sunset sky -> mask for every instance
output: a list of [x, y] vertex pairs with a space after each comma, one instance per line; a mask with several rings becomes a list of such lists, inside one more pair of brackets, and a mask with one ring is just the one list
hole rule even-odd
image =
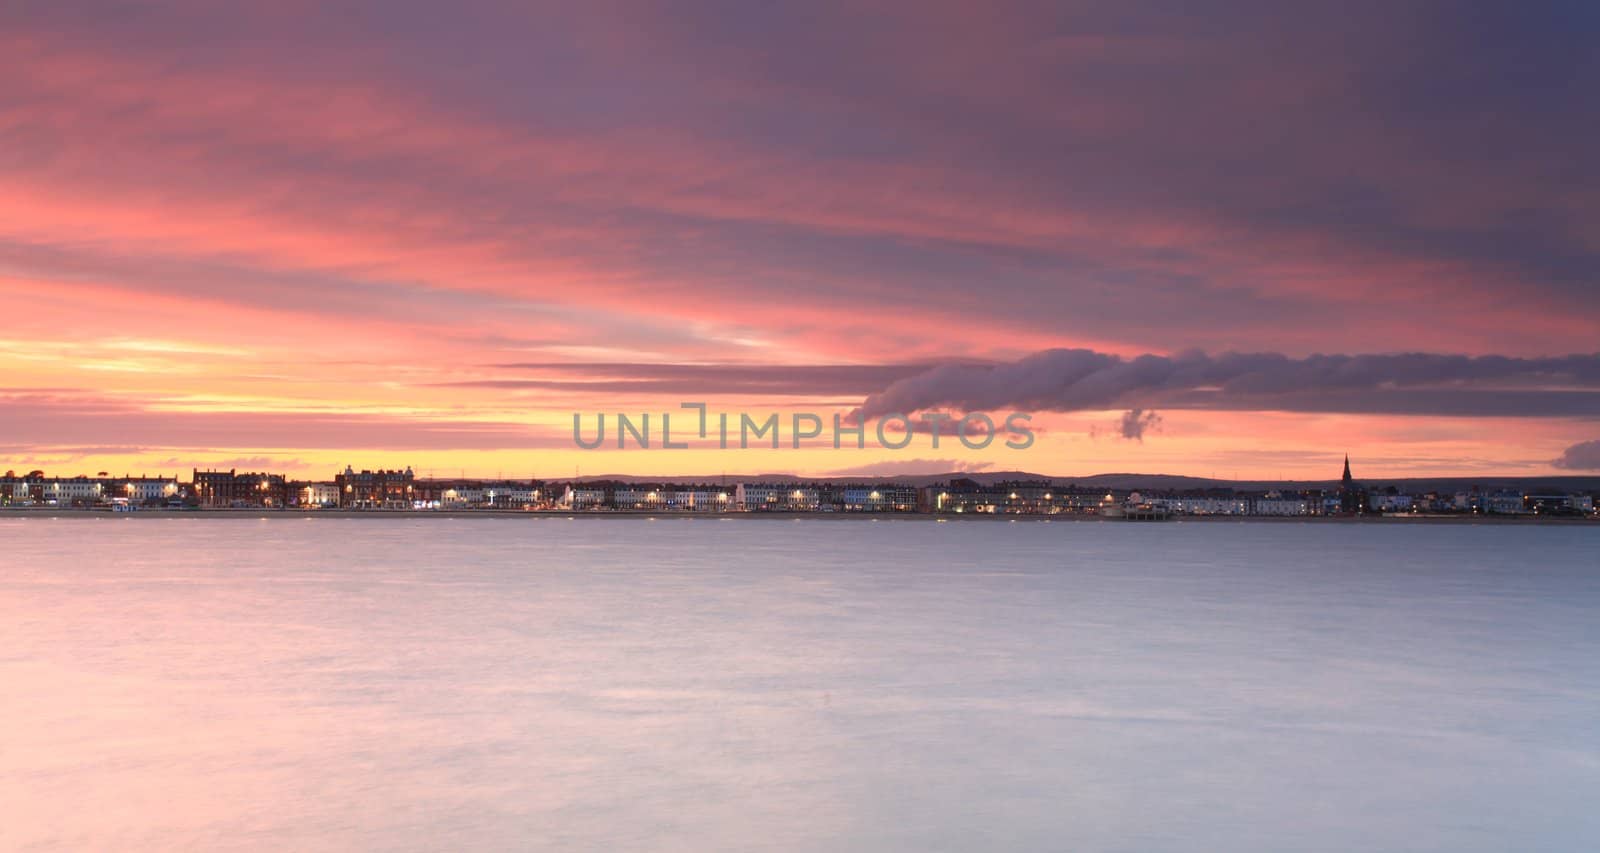
[[[1334, 478], [1347, 451], [1363, 477], [1600, 472], [1600, 6], [1577, 3], [795, 3], [193, 3], [21, 2], [0, 11], [0, 469], [168, 474], [216, 465], [330, 478], [336, 468], [410, 466], [440, 476], [759, 473], [858, 474], [1022, 469], [1056, 476], [1129, 471], [1249, 478]], [[577, 450], [572, 413], [661, 413], [698, 399], [719, 413], [1033, 412], [1038, 441], [1025, 451], [916, 438], [906, 450], [809, 448], [780, 450]]]

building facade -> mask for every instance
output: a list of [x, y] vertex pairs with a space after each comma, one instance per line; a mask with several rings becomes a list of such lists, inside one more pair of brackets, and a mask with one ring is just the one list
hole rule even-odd
[[260, 472], [216, 471], [202, 471], [195, 469], [191, 481], [195, 499], [202, 506], [217, 508], [238, 507], [256, 507], [281, 508], [289, 503], [290, 497], [287, 479], [284, 475]]
[[168, 502], [180, 499], [182, 488], [176, 477], [126, 477], [109, 481], [105, 492], [113, 499], [120, 498], [135, 506], [164, 504]]
[[417, 497], [417, 485], [414, 473], [410, 467], [403, 470], [365, 470], [358, 472], [348, 467], [335, 477], [335, 484], [339, 492], [339, 505], [344, 508], [367, 509], [411, 509]]

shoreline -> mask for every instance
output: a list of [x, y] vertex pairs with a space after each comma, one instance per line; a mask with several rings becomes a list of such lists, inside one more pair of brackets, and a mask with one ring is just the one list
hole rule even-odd
[[[893, 513], [804, 512], [737, 512], [715, 513], [630, 511], [580, 512], [553, 510], [399, 510], [218, 508], [181, 510], [149, 509], [121, 512], [104, 509], [65, 509], [57, 507], [0, 507], [0, 518], [95, 519], [180, 519], [195, 518], [259, 520], [300, 518], [361, 519], [373, 520], [427, 518], [450, 520], [462, 519], [505, 520], [517, 519], [540, 520], [558, 519], [696, 520], [868, 522], [1087, 523], [1124, 523], [1131, 519], [1090, 514], [998, 514], [903, 512]], [[1175, 523], [1424, 524], [1567, 525], [1600, 524], [1596, 516], [1420, 515], [1318, 516], [1182, 515], [1159, 521], [1135, 521], [1140, 525]]]

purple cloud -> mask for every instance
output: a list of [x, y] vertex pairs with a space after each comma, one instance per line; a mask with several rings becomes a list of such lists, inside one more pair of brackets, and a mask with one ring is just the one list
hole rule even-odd
[[1560, 457], [1551, 462], [1554, 467], [1571, 470], [1600, 470], [1600, 439], [1575, 443], [1567, 448]]
[[1124, 439], [1135, 440], [1142, 443], [1145, 432], [1159, 424], [1162, 419], [1158, 413], [1141, 409], [1133, 409], [1124, 413], [1119, 420], [1118, 428], [1121, 435]]
[[1115, 408], [1177, 408], [1486, 416], [1547, 416], [1600, 414], [1600, 354], [1544, 358], [1523, 358], [1412, 353], [1385, 355], [1315, 355], [1299, 359], [1276, 353], [1244, 353], [1118, 356], [1079, 348], [1042, 351], [1013, 362], [989, 365], [943, 365], [895, 382], [864, 400], [857, 414], [868, 417], [942, 407], [990, 411], [1012, 409], [1061, 412]]

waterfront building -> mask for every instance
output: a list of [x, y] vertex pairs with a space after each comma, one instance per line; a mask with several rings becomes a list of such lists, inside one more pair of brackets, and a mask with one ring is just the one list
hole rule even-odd
[[486, 495], [488, 507], [524, 509], [534, 505], [538, 499], [540, 490], [536, 485], [528, 482], [517, 482], [511, 481], [493, 485]]
[[20, 477], [13, 471], [9, 471], [0, 480], [0, 505], [9, 506], [25, 506], [41, 502], [43, 489], [43, 472], [35, 471]]
[[482, 503], [485, 498], [485, 489], [481, 482], [469, 480], [446, 480], [431, 479], [414, 481], [411, 497], [414, 506], [426, 509], [456, 509], [469, 508]]
[[411, 468], [391, 470], [382, 469], [377, 471], [365, 470], [358, 472], [349, 466], [334, 478], [339, 492], [340, 507], [366, 509], [412, 509], [416, 498], [416, 478]]
[[1436, 492], [1430, 492], [1414, 497], [1412, 506], [1414, 511], [1433, 513], [1450, 512], [1456, 509], [1453, 496], [1440, 494]]
[[609, 504], [609, 496], [607, 490], [594, 484], [574, 484], [570, 483], [565, 486], [560, 503], [563, 507], [573, 510], [590, 510], [602, 508]]
[[1175, 514], [1244, 516], [1251, 514], [1251, 499], [1242, 497], [1186, 496], [1164, 498], [1153, 502]]
[[1304, 496], [1286, 495], [1275, 493], [1253, 499], [1252, 514], [1260, 516], [1281, 517], [1306, 516], [1314, 514], [1314, 506], [1312, 501]]
[[412, 507], [418, 509], [457, 509], [480, 508], [519, 509], [530, 508], [550, 499], [548, 484], [535, 480], [495, 480], [491, 481], [469, 480], [423, 480], [414, 482], [410, 493]]
[[1103, 495], [1098, 491], [1080, 489], [1072, 485], [1062, 487], [1058, 486], [1044, 496], [1046, 512], [1055, 513], [1098, 513]]
[[738, 508], [744, 511], [809, 511], [817, 509], [821, 503], [818, 488], [801, 484], [769, 483], [752, 483], [736, 485], [734, 501]]
[[1562, 515], [1571, 515], [1588, 514], [1594, 512], [1594, 500], [1593, 496], [1574, 494], [1530, 494], [1524, 496], [1524, 510], [1539, 514]]
[[640, 484], [615, 489], [612, 494], [611, 504], [614, 509], [626, 511], [655, 510], [665, 509], [664, 487], [657, 485], [644, 485]]
[[126, 477], [105, 481], [103, 485], [103, 492], [112, 498], [120, 498], [135, 506], [151, 504], [162, 504], [180, 497], [181, 487], [176, 477]]
[[284, 475], [258, 472], [219, 471], [195, 469], [192, 474], [192, 486], [195, 498], [200, 505], [210, 507], [283, 507], [289, 502], [288, 481]]
[[987, 487], [967, 478], [958, 478], [941, 485], [930, 486], [924, 490], [922, 503], [933, 512], [993, 514], [1004, 508], [1009, 499], [1009, 493], [994, 487]]
[[1532, 512], [1532, 508], [1525, 506], [1524, 497], [1520, 493], [1502, 490], [1494, 492], [1486, 497], [1483, 502], [1483, 511], [1490, 514], [1511, 515], [1519, 515]]
[[1038, 514], [1047, 512], [1054, 507], [1055, 490], [1049, 481], [1032, 480], [1034, 481], [1002, 481], [991, 487], [992, 491], [1001, 495], [996, 507], [1000, 512], [1026, 514]]
[[905, 512], [917, 509], [919, 497], [918, 490], [907, 486], [887, 483], [870, 485], [847, 485], [833, 489], [834, 500], [832, 504], [842, 511], [851, 512]]
[[1383, 494], [1379, 495], [1372, 495], [1369, 499], [1370, 508], [1374, 511], [1383, 513], [1406, 512], [1411, 511], [1414, 505], [1413, 499], [1410, 495], [1398, 494]]
[[629, 511], [694, 512], [725, 512], [739, 509], [735, 499], [736, 489], [723, 488], [702, 484], [687, 485], [659, 484], [631, 484], [616, 488], [613, 492], [612, 504], [615, 509]]
[[995, 495], [997, 511], [1008, 513], [1029, 514], [1048, 514], [1061, 511], [1063, 504], [1061, 492], [1053, 483], [1041, 480], [1023, 481], [1002, 481], [984, 490]]
[[40, 502], [48, 505], [67, 506], [84, 506], [102, 503], [107, 498], [104, 485], [100, 480], [80, 476], [67, 478], [58, 477], [45, 479], [40, 484]]
[[667, 506], [675, 511], [696, 512], [726, 512], [736, 509], [732, 490], [705, 485], [681, 486], [668, 492], [666, 498]]
[[335, 483], [327, 482], [295, 481], [289, 484], [288, 490], [291, 505], [310, 508], [315, 507], [329, 508], [337, 506], [339, 501], [339, 489]]

